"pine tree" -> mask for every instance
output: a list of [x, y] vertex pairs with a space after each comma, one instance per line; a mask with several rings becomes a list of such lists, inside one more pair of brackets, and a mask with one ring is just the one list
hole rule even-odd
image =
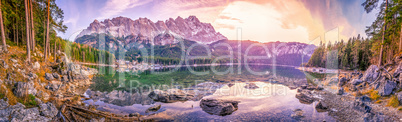
[[5, 36], [4, 28], [3, 19], [1, 7], [2, 7], [1, 4], [1, 0], [0, 3], [0, 25], [1, 33], [2, 41], [3, 45], [2, 43], [3, 47], [3, 51], [7, 52], [7, 48]]

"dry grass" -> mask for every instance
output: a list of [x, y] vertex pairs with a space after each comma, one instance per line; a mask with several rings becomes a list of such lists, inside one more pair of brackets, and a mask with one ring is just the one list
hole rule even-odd
[[399, 106], [399, 101], [397, 97], [398, 96], [393, 95], [393, 97], [392, 95], [388, 101], [387, 107], [388, 106], [390, 106], [395, 108]]
[[379, 95], [377, 90], [374, 90], [373, 88], [371, 89], [370, 89], [366, 91], [365, 91], [361, 94], [366, 94], [373, 100], [377, 100], [382, 96]]

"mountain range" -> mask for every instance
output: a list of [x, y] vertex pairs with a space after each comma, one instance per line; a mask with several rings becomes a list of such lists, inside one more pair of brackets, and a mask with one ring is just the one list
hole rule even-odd
[[196, 16], [190, 16], [184, 19], [180, 17], [173, 19], [171, 18], [165, 21], [158, 21], [155, 23], [146, 18], [141, 18], [134, 20], [124, 17], [119, 17], [111, 19], [107, 19], [101, 22], [96, 20], [86, 29], [81, 32], [77, 37], [75, 42], [88, 45], [100, 49], [104, 49], [116, 54], [116, 57], [124, 57], [129, 60], [136, 60], [142, 56], [150, 56], [152, 51], [154, 56], [172, 59], [178, 59], [189, 56], [206, 56], [208, 52], [211, 52], [211, 59], [213, 59], [231, 54], [236, 60], [240, 57], [243, 62], [246, 56], [263, 56], [265, 59], [251, 58], [247, 58], [247, 63], [273, 63], [285, 65], [292, 65], [297, 66], [304, 62], [307, 62], [317, 46], [308, 44], [296, 42], [275, 42], [261, 43], [256, 41], [242, 40], [243, 41], [230, 40], [215, 30], [211, 24], [200, 22]]

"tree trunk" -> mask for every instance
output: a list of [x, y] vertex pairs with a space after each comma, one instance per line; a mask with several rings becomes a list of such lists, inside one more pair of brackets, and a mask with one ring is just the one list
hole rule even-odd
[[400, 37], [399, 50], [399, 52], [402, 52], [402, 25], [401, 23], [401, 28]]
[[31, 20], [31, 39], [32, 45], [31, 43], [32, 47], [32, 51], [35, 51], [35, 42], [36, 44], [35, 39], [35, 33], [34, 26], [33, 15], [33, 11], [32, 0], [30, 0], [30, 6]]
[[26, 59], [27, 63], [30, 63], [30, 48], [28, 47], [30, 47], [29, 43], [30, 45], [29, 40], [29, 30], [28, 32], [29, 28], [29, 24], [28, 13], [28, 5], [27, 0], [24, 0], [25, 4], [25, 8], [26, 20], [26, 26], [27, 32], [26, 30], [27, 36], [26, 34], [27, 38], [27, 47], [26, 45], [27, 51], [27, 61]]
[[386, 19], [387, 13], [386, 15], [387, 11], [386, 13], [388, 6], [388, 0], [386, 0], [386, 5], [385, 14], [384, 21], [383, 30], [382, 39], [380, 51], [379, 60], [378, 66], [381, 66], [382, 64], [383, 50], [384, 45], [383, 45], [385, 38], [385, 32], [387, 28], [386, 29], [387, 22], [386, 24]]
[[54, 62], [56, 62], [56, 46], [57, 42], [56, 44], [57, 41], [55, 39], [54, 46], [54, 51], [53, 49], [54, 53]]
[[3, 50], [6, 51], [7, 51], [7, 47], [6, 42], [4, 30], [3, 20], [1, 6], [1, 0], [0, 3], [0, 24], [1, 34], [3, 46]]
[[46, 27], [46, 23], [44, 20], [43, 25], [43, 44], [44, 52], [42, 53], [46, 54], [46, 30], [45, 25]]
[[49, 25], [50, 21], [49, 23], [50, 13], [49, 7], [50, 5], [50, 0], [46, 0], [48, 1], [47, 10], [47, 21], [46, 36], [46, 42], [45, 53], [46, 51], [45, 57], [45, 61], [47, 61], [47, 57], [48, 53], [47, 51], [49, 51], [46, 49], [49, 49]]

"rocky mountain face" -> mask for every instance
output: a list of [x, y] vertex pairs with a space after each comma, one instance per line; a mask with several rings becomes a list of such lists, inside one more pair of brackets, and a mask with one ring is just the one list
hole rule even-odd
[[[119, 17], [111, 19], [107, 19], [101, 22], [97, 20], [91, 23], [89, 27], [81, 32], [77, 37], [77, 39], [86, 35], [97, 34], [105, 33], [114, 37], [118, 37], [123, 38], [126, 43], [135, 41], [136, 42], [144, 42], [151, 43], [157, 45], [162, 45], [171, 44], [176, 42], [180, 39], [185, 39], [194, 41], [199, 43], [206, 44], [212, 43], [221, 40], [228, 39], [218, 32], [216, 32], [212, 25], [208, 23], [201, 23], [196, 16], [190, 16], [184, 19], [179, 16], [175, 19], [171, 18], [165, 21], [158, 21], [155, 23], [150, 20], [146, 18], [141, 18], [134, 20], [124, 17]], [[124, 38], [126, 37], [132, 37], [130, 38]]]
[[[270, 64], [274, 63], [278, 64], [289, 65], [299, 66], [302, 62], [308, 62], [313, 53], [316, 48], [315, 45], [296, 42], [273, 42], [263, 43], [252, 41], [243, 41], [227, 40], [223, 40], [211, 44], [211, 47], [215, 47], [214, 45], [222, 44], [227, 45], [231, 47], [234, 53], [239, 53], [243, 59], [247, 56], [247, 57], [254, 56], [264, 56], [265, 59], [258, 59], [248, 58], [247, 61], [249, 63], [259, 63]], [[226, 47], [221, 46], [213, 49], [215, 50], [213, 51], [218, 52], [226, 50], [231, 50]], [[234, 57], [237, 58], [237, 56]]]

